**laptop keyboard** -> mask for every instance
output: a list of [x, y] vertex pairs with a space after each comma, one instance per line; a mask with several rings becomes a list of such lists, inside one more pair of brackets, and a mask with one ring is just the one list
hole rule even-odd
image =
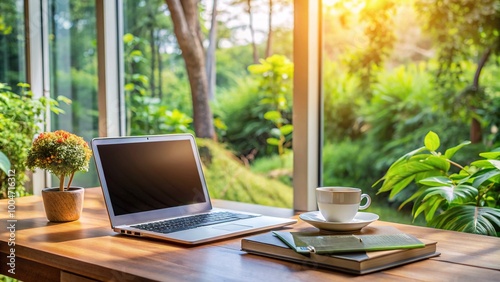
[[255, 217], [258, 215], [253, 215], [229, 212], [214, 212], [212, 213], [208, 213], [173, 219], [149, 223], [144, 224], [140, 224], [131, 226], [142, 230], [152, 231], [162, 233], [170, 233], [215, 224], [250, 218]]

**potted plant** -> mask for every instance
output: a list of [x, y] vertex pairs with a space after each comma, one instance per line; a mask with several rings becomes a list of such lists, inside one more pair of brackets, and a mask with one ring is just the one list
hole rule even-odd
[[495, 236], [500, 236], [500, 148], [479, 154], [482, 158], [474, 161], [467, 165], [462, 165], [451, 159], [459, 150], [471, 142], [466, 141], [441, 153], [437, 151], [440, 146], [440, 140], [437, 134], [431, 131], [425, 136], [424, 146], [406, 154], [391, 165], [384, 177], [374, 184], [374, 186], [383, 181], [378, 193], [390, 191], [390, 199], [404, 191], [408, 191], [408, 187], [416, 187], [412, 195], [401, 204], [400, 208], [408, 203], [413, 202], [412, 214], [415, 218], [423, 213], [429, 226], [444, 229]]
[[42, 130], [46, 124], [45, 119], [48, 113], [47, 108], [54, 114], [61, 114], [65, 112], [59, 107], [59, 102], [66, 104], [70, 104], [71, 100], [60, 95], [56, 100], [49, 97], [35, 97], [30, 88], [29, 84], [23, 83], [18, 83], [14, 88], [8, 85], [0, 82], [0, 151], [3, 152], [10, 162], [11, 175], [0, 170], [0, 199], [7, 198], [9, 193], [15, 193], [17, 197], [25, 196], [30, 193], [25, 188], [25, 183], [28, 178], [26, 165], [27, 153], [32, 144], [33, 136]]
[[[27, 167], [31, 169], [37, 168], [44, 169], [53, 174], [59, 178], [59, 185], [55, 188], [46, 188], [42, 190], [42, 196], [47, 218], [51, 221], [58, 222], [71, 221], [79, 219], [83, 205], [84, 188], [78, 187], [72, 187], [71, 184], [76, 171], [87, 171], [92, 152], [88, 145], [81, 137], [62, 130], [58, 130], [54, 132], [46, 132], [40, 133], [33, 143], [31, 148], [28, 153], [27, 163]], [[65, 183], [66, 176], [70, 176], [66, 185]]]

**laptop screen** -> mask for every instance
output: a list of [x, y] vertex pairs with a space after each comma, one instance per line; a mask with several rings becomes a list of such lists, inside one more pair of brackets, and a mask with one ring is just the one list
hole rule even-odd
[[189, 139], [179, 140], [152, 140], [143, 138], [144, 142], [137, 142], [118, 144], [99, 144], [95, 147], [98, 151], [102, 172], [112, 208], [116, 216], [183, 206], [206, 202], [204, 188], [200, 178], [200, 174], [191, 143]]

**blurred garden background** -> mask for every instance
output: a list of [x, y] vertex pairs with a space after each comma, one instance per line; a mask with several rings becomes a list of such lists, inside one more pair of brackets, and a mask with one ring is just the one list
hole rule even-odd
[[[322, 185], [358, 186], [375, 199], [369, 211], [377, 212], [383, 220], [411, 222], [410, 210], [397, 211], [399, 204], [406, 199], [404, 194], [389, 201], [386, 194], [376, 195], [377, 187], [371, 186], [384, 175], [391, 163], [407, 152], [422, 146], [425, 135], [431, 130], [439, 134], [442, 146], [448, 148], [468, 139], [473, 142], [454, 161], [464, 163], [477, 158], [477, 154], [500, 145], [500, 1], [494, 0], [323, 0], [321, 8], [322, 49], [321, 53], [322, 109]], [[293, 67], [294, 2], [289, 0], [254, 1], [249, 0], [199, 1], [199, 28], [207, 62], [208, 96], [216, 137], [200, 138], [199, 145], [210, 192], [215, 198], [293, 208], [293, 74], [302, 71]], [[122, 0], [121, 18], [122, 58], [126, 135], [138, 135], [189, 132], [195, 134], [191, 90], [185, 62], [176, 37], [169, 7], [164, 0]], [[64, 129], [83, 136], [87, 141], [98, 136], [96, 22], [95, 1], [49, 1], [48, 22], [51, 97], [66, 96], [72, 102], [59, 104], [65, 113], [51, 116], [51, 129]], [[22, 93], [17, 83], [25, 81], [25, 37], [23, 1], [5, 0], [0, 3], [0, 81], [11, 88], [11, 92]], [[24, 148], [11, 148], [15, 139], [27, 138], [7, 128], [6, 116], [3, 111], [0, 115], [0, 151], [12, 150], [11, 159]], [[95, 169], [92, 165], [89, 173], [77, 175], [75, 181], [85, 187], [99, 186]]]

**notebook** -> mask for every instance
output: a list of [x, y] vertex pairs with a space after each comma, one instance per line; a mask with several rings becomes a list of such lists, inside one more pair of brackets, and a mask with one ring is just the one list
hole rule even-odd
[[164, 135], [105, 138], [94, 138], [91, 143], [98, 174], [112, 229], [119, 233], [134, 236], [149, 237], [187, 244], [199, 244], [263, 230], [267, 230], [293, 224], [297, 220], [214, 208], [211, 203], [195, 139], [191, 134], [169, 134]]

